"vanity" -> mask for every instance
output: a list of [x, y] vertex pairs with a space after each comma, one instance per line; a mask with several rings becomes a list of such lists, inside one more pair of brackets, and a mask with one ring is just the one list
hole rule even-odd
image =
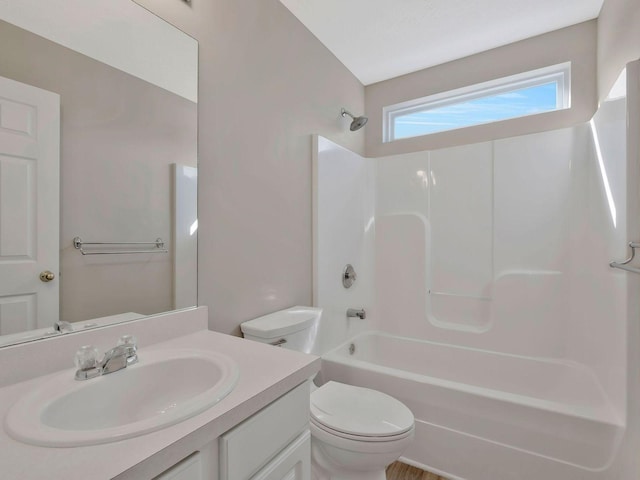
[[[309, 403], [309, 379], [320, 369], [320, 358], [257, 343], [207, 330], [207, 308], [199, 307], [88, 331], [0, 349], [0, 363], [15, 373], [2, 377], [0, 388], [0, 416], [4, 419], [10, 407], [54, 375], [75, 375], [72, 361], [74, 353], [80, 345], [91, 343], [104, 350], [122, 335], [133, 334], [138, 338], [140, 363], [111, 374], [113, 378], [133, 373], [133, 369], [144, 365], [145, 356], [152, 357], [164, 351], [200, 350], [213, 352], [232, 359], [238, 367], [237, 381], [229, 393], [215, 404], [201, 413], [156, 431], [114, 442], [72, 447], [38, 446], [16, 440], [3, 429], [0, 433], [0, 469], [3, 479], [46, 479], [57, 478], [197, 480], [255, 480], [308, 479], [310, 466]], [[114, 397], [127, 396], [126, 392], [113, 392]]]

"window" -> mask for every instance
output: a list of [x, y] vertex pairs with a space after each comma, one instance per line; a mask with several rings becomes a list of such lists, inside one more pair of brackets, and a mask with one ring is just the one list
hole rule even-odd
[[571, 63], [566, 63], [557, 65], [429, 96], [390, 106], [383, 108], [384, 122], [383, 140], [386, 142], [509, 119], [569, 108], [570, 104], [570, 77]]

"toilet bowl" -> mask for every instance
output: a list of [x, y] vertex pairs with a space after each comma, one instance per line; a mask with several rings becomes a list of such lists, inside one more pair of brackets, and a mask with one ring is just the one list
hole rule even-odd
[[[313, 480], [386, 480], [385, 468], [399, 457], [414, 438], [414, 415], [401, 401], [375, 390], [330, 381], [312, 390], [310, 398], [310, 418], [312, 473]], [[241, 326], [244, 338], [309, 353], [313, 346], [322, 309], [309, 307], [294, 307], [245, 322]]]
[[311, 449], [312, 463], [312, 480], [386, 480], [385, 468], [396, 460], [397, 460], [413, 440], [414, 433], [413, 428], [409, 435], [395, 439], [382, 442], [365, 442], [358, 440], [343, 439], [327, 433], [312, 423], [310, 429], [312, 437]]
[[414, 417], [410, 410], [403, 404], [392, 397], [377, 391], [330, 381], [313, 392], [310, 402], [311, 412], [310, 428], [312, 437], [312, 469], [314, 480], [385, 480], [385, 467], [395, 461], [410, 444], [414, 436]]

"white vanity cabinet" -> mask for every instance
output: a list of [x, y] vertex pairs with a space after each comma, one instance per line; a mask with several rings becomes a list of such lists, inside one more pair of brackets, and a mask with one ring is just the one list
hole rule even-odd
[[311, 442], [309, 427], [309, 406], [310, 384], [307, 380], [222, 435], [219, 439], [209, 443], [157, 476], [152, 480], [310, 480]]
[[[68, 362], [81, 344], [111, 345], [114, 338], [127, 334], [134, 334], [148, 345], [140, 351], [141, 364], [157, 353], [188, 350], [217, 352], [234, 360], [238, 365], [240, 373], [236, 387], [224, 400], [196, 416], [148, 434], [93, 446], [46, 449], [13, 439], [4, 428], [0, 428], [0, 480], [13, 479], [45, 480], [81, 477], [89, 471], [98, 480], [310, 480], [309, 410], [310, 386], [307, 379], [315, 375], [320, 367], [320, 358], [289, 350], [281, 349], [206, 330], [208, 319], [206, 309], [185, 310], [175, 314], [142, 320], [42, 341], [40, 346], [35, 342], [0, 350], [0, 363], [12, 372], [20, 370], [20, 374], [12, 378], [0, 377], [0, 418], [5, 418], [10, 408], [49, 380], [42, 378], [42, 370], [47, 375], [57, 375], [59, 371], [68, 369]], [[168, 335], [179, 330], [181, 334], [189, 325], [193, 329], [186, 334], [157, 339], [156, 334]], [[41, 359], [23, 368], [24, 358]], [[43, 454], [48, 458], [46, 462], [33, 462]], [[50, 352], [61, 353], [52, 360], [48, 357]], [[113, 375], [128, 375], [126, 370]]]
[[306, 381], [220, 437], [219, 446], [219, 480], [310, 480], [310, 453], [309, 406], [310, 386]]

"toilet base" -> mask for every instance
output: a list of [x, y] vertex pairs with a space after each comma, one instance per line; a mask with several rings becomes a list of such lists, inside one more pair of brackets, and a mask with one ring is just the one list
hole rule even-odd
[[398, 459], [413, 439], [414, 433], [413, 429], [405, 435], [394, 440], [373, 442], [356, 441], [339, 437], [331, 434], [310, 422], [311, 437], [312, 480], [386, 480], [385, 468]]
[[317, 466], [312, 464], [311, 469], [311, 479], [314, 480], [386, 480], [386, 475], [385, 470], [361, 472], [354, 472], [352, 471], [343, 473], [337, 472], [329, 472], [322, 469]]

